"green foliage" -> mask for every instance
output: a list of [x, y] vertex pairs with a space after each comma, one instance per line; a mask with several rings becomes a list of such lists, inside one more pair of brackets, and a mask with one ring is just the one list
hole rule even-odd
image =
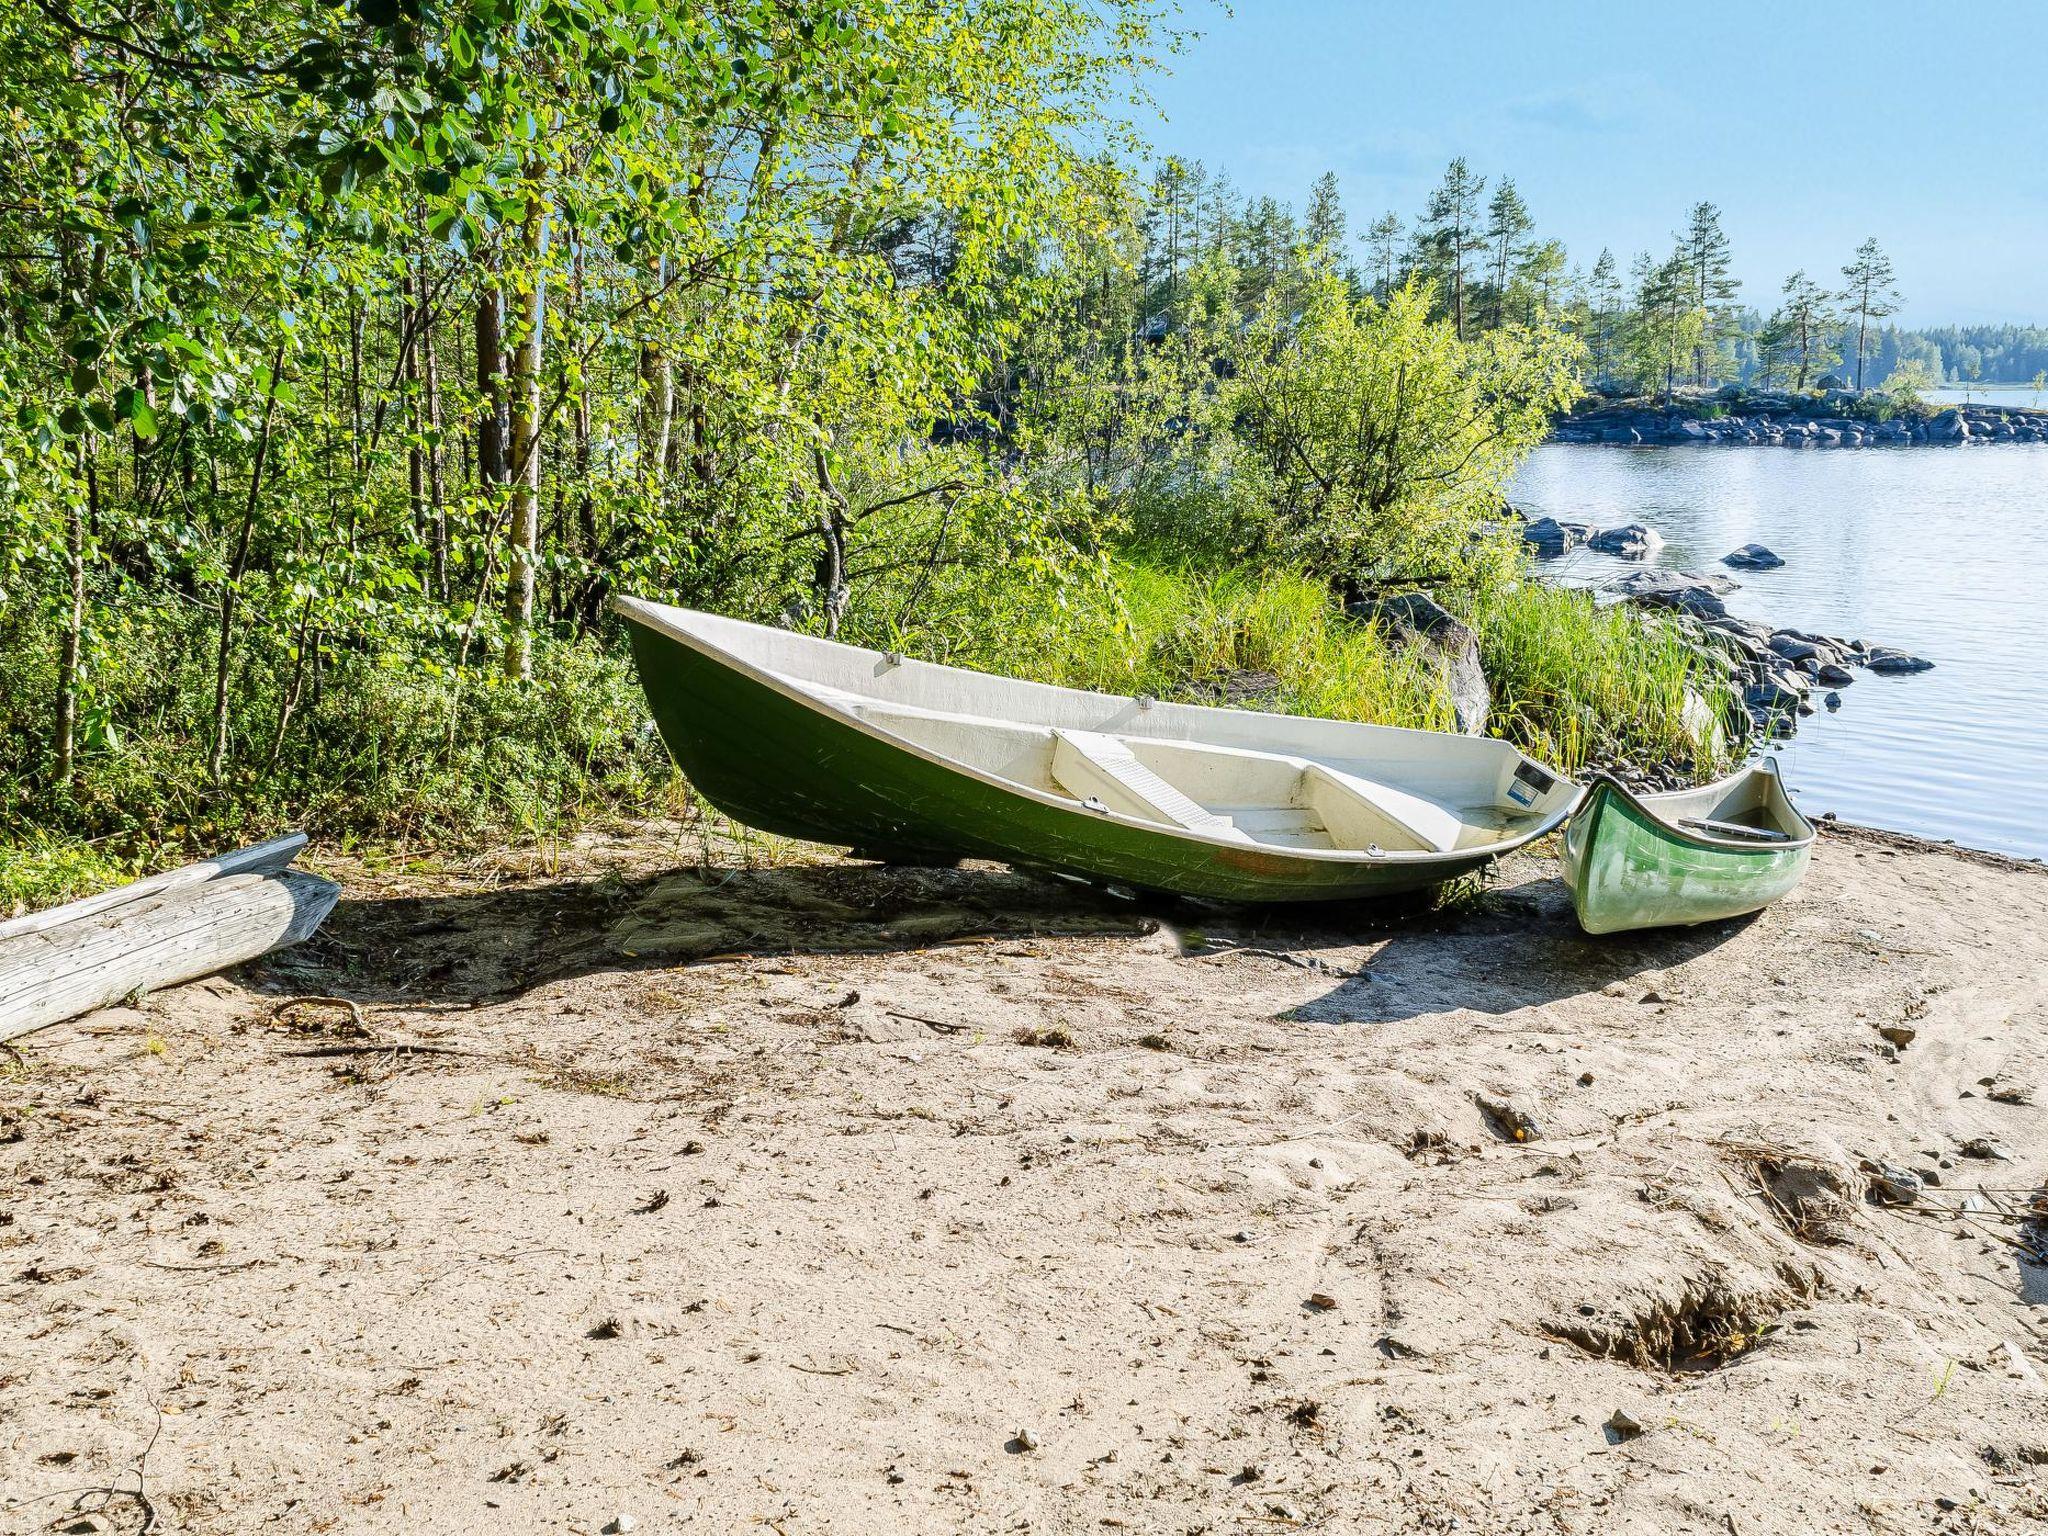
[[0, 829], [0, 921], [43, 907], [59, 904], [130, 879], [135, 870], [92, 844], [31, 829], [15, 837]]
[[1569, 771], [1589, 762], [1606, 761], [1690, 765], [1704, 772], [1717, 766], [1725, 750], [1718, 723], [1730, 707], [1726, 685], [1677, 628], [1618, 604], [1602, 606], [1586, 591], [1525, 583], [1491, 588], [1472, 604], [1467, 616], [1480, 638], [1483, 663], [1496, 692], [1496, 732]]
[[1489, 544], [1475, 537], [1501, 504], [1513, 469], [1548, 432], [1550, 415], [1576, 394], [1577, 344], [1556, 331], [1504, 328], [1461, 343], [1454, 324], [1429, 320], [1427, 293], [1410, 284], [1384, 302], [1354, 300], [1327, 274], [1313, 284], [1304, 310], [1283, 315], [1269, 302], [1245, 331], [1231, 379], [1216, 397], [1241, 449], [1231, 466], [1234, 499], [1256, 505], [1244, 522], [1253, 552], [1361, 582], [1462, 583]]

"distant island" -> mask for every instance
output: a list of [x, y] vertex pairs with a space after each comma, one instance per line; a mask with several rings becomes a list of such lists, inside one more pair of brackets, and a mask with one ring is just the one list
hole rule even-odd
[[2048, 409], [1998, 404], [1937, 404], [1888, 392], [1833, 389], [1812, 393], [1766, 391], [1731, 385], [1710, 392], [1680, 391], [1668, 396], [1615, 396], [1593, 391], [1553, 418], [1551, 442], [1628, 446], [1700, 444], [1805, 448], [1907, 446], [2048, 441]]

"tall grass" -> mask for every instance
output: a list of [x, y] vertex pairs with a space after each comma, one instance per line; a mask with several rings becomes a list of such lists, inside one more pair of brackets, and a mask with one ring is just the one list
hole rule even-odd
[[1474, 600], [1467, 617], [1479, 636], [1483, 664], [1495, 692], [1493, 733], [1512, 739], [1534, 755], [1573, 773], [1591, 762], [1676, 765], [1704, 773], [1720, 766], [1728, 751], [1719, 723], [1728, 710], [1727, 683], [1676, 626], [1622, 605], [1598, 605], [1590, 593], [1527, 582], [1486, 591]]
[[1374, 628], [1345, 620], [1322, 584], [1292, 573], [1212, 573], [1121, 563], [1083, 601], [1030, 632], [1008, 661], [1021, 676], [1083, 688], [1210, 702], [1240, 702], [1281, 712], [1448, 729], [1454, 715], [1438, 666], [1424, 656], [1393, 649]]
[[[626, 655], [593, 641], [541, 640], [530, 684], [473, 671], [463, 681], [422, 661], [347, 652], [332, 656], [290, 746], [261, 772], [246, 770], [217, 785], [204, 774], [210, 679], [193, 617], [175, 608], [126, 610], [120, 660], [93, 678], [94, 699], [140, 727], [92, 738], [61, 804], [34, 777], [35, 742], [0, 747], [0, 912], [64, 899], [198, 849], [297, 824], [333, 842], [455, 846], [500, 834], [546, 847], [582, 820], [670, 805], [678, 784], [650, 727]], [[1439, 730], [1455, 728], [1443, 666], [1427, 649], [1399, 647], [1376, 627], [1346, 618], [1325, 583], [1286, 570], [1209, 570], [1129, 559], [1105, 561], [1089, 578], [1053, 583], [1018, 577], [988, 581], [943, 623], [899, 638], [913, 654], [1069, 686]], [[1569, 773], [1597, 761], [1714, 768], [1723, 752], [1712, 723], [1726, 703], [1714, 672], [1676, 628], [1574, 591], [1524, 584], [1488, 589], [1465, 604], [1493, 691], [1492, 731]], [[46, 645], [25, 645], [0, 633], [0, 706], [22, 710], [50, 682]], [[260, 692], [236, 696], [236, 729], [266, 742], [276, 728]]]

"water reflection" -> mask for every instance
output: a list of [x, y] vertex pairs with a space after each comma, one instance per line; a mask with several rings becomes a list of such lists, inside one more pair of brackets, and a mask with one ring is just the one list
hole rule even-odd
[[[2048, 445], [1808, 451], [1725, 447], [1624, 449], [1552, 444], [1535, 453], [1514, 488], [1518, 503], [1557, 517], [1604, 526], [1645, 521], [1667, 540], [1653, 564], [1705, 571], [1743, 542], [1763, 542], [1788, 561], [1779, 571], [1735, 573], [1742, 587], [1727, 598], [1731, 612], [1776, 624], [1902, 647], [1937, 662], [1937, 670], [1917, 677], [1885, 678], [1859, 671], [1839, 713], [1811, 718], [1781, 751], [1788, 781], [1806, 810], [1995, 850], [2048, 858], [2048, 608], [2039, 591], [2048, 563]], [[1599, 581], [1629, 567], [1616, 559], [1580, 551], [1549, 567], [1569, 579]]]

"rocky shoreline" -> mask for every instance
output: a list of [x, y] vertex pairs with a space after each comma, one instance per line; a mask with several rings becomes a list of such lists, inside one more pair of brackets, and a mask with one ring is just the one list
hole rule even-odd
[[1724, 445], [1817, 448], [1948, 446], [1970, 443], [2048, 443], [2048, 408], [1977, 404], [1936, 409], [1906, 407], [1880, 421], [1873, 410], [1874, 395], [1834, 390], [1819, 398], [1727, 392], [1712, 396], [1682, 397], [1668, 404], [1642, 401], [1608, 402], [1598, 396], [1554, 420], [1551, 442], [1624, 446]]
[[[1731, 576], [1656, 569], [1646, 565], [1606, 583], [1604, 588], [1635, 604], [1671, 614], [1690, 631], [1702, 655], [1714, 658], [1739, 696], [1750, 734], [1784, 737], [1796, 732], [1798, 719], [1842, 707], [1842, 689], [1856, 682], [1859, 670], [1881, 675], [1908, 675], [1931, 670], [1935, 663], [1894, 647], [1743, 619], [1729, 613], [1723, 597], [1740, 586]], [[1656, 532], [1639, 523], [1612, 530], [1524, 513], [1524, 538], [1539, 560], [1552, 560], [1580, 546], [1641, 562], [1663, 544]], [[1751, 543], [1730, 552], [1721, 562], [1732, 569], [1768, 571], [1786, 563], [1764, 545]]]

